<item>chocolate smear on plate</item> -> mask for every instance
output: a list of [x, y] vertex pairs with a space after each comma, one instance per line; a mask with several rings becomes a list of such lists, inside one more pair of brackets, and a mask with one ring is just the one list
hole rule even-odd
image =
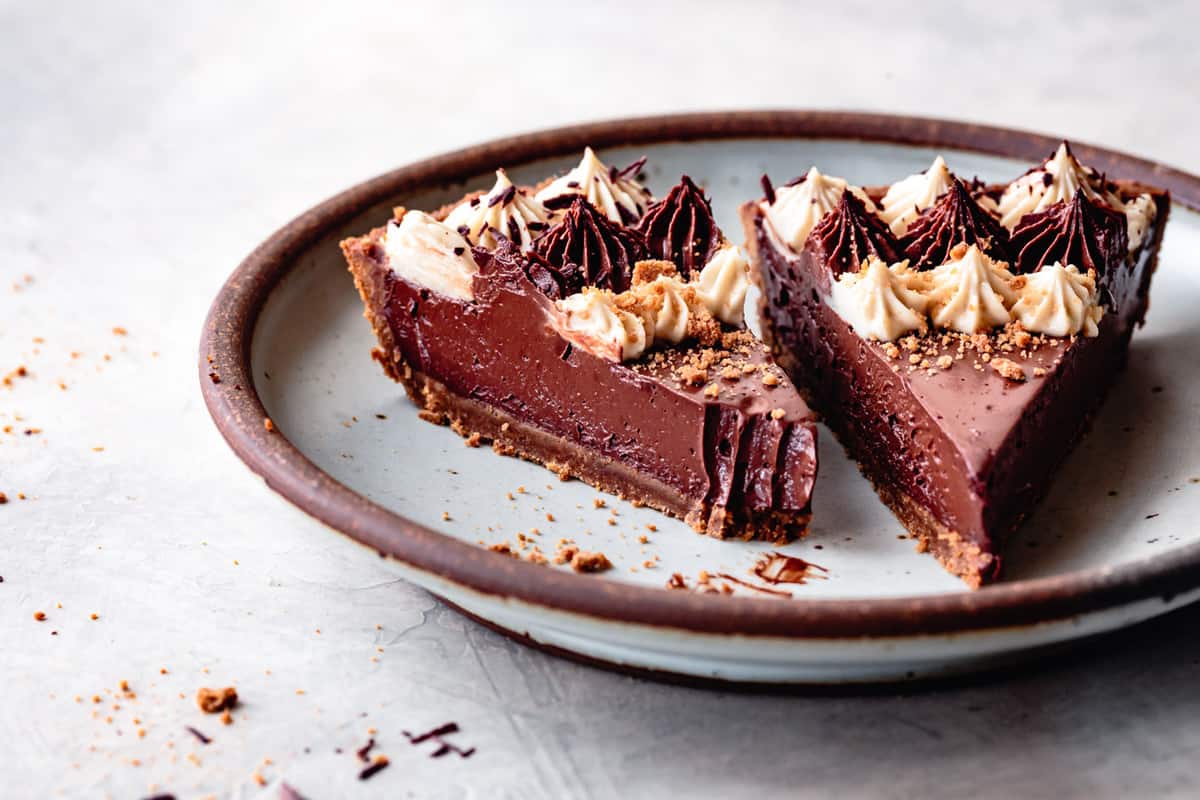
[[816, 575], [811, 571], [816, 570], [822, 573], [829, 573], [826, 568], [799, 557], [773, 551], [762, 554], [751, 570], [759, 579], [771, 584], [789, 583], [794, 584], [804, 584], [811, 578], [822, 578], [826, 575]]

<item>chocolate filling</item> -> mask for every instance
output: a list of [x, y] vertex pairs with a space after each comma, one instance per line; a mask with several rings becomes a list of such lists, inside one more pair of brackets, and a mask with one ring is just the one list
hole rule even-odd
[[553, 273], [558, 290], [563, 296], [575, 293], [589, 286], [620, 292], [630, 287], [633, 264], [645, 256], [645, 248], [636, 234], [612, 222], [582, 197], [576, 196], [559, 223], [540, 236], [533, 244], [533, 250], [540, 259], [539, 266]]
[[823, 253], [825, 260], [834, 276], [847, 272], [856, 272], [869, 255], [881, 259], [890, 264], [900, 260], [900, 245], [888, 226], [876, 215], [868, 211], [864, 202], [847, 189], [843, 193], [836, 207], [816, 224], [808, 237], [815, 250]]
[[723, 238], [716, 224], [709, 201], [688, 176], [683, 175], [679, 184], [672, 188], [664, 199], [650, 206], [638, 226], [651, 257], [674, 262], [685, 280], [701, 270], [719, 246]]
[[1117, 278], [1128, 250], [1127, 222], [1124, 214], [1110, 208], [1105, 204], [1089, 200], [1080, 187], [1070, 202], [1058, 203], [1041, 212], [1028, 213], [1014, 228], [1010, 245], [1016, 255], [1016, 271], [1029, 273], [1056, 262], [1077, 267], [1080, 271], [1095, 270], [1105, 286]]
[[977, 203], [961, 180], [955, 178], [951, 186], [933, 205], [926, 209], [910, 224], [904, 239], [904, 251], [916, 270], [936, 267], [948, 261], [950, 252], [957, 244], [976, 245], [993, 260], [1008, 262], [1010, 258], [1008, 248], [1009, 237], [1006, 229]]
[[[460, 433], [492, 439], [496, 449], [535, 460], [683, 518], [709, 535], [787, 539], [804, 532], [816, 470], [815, 431], [806, 405], [789, 385], [765, 386], [757, 370], [727, 380], [714, 374], [706, 383], [720, 385], [715, 398], [678, 377], [697, 355], [695, 344], [656, 351], [633, 363], [611, 363], [567, 342], [552, 327], [557, 310], [527, 270], [525, 258], [508, 242], [493, 252], [477, 248], [473, 253], [479, 268], [472, 301], [460, 301], [409, 283], [390, 269], [380, 242], [383, 229], [342, 244], [381, 344], [383, 366], [433, 418], [453, 423]], [[727, 354], [756, 369], [771, 361], [763, 345], [744, 332]]]
[[762, 294], [761, 309], [765, 335], [784, 367], [908, 529], [950, 569], [974, 586], [994, 579], [1000, 573], [1002, 544], [1045, 492], [1057, 468], [1085, 430], [1117, 372], [1124, 364], [1133, 327], [1142, 320], [1167, 210], [1167, 197], [1159, 196], [1157, 217], [1132, 265], [1114, 254], [1110, 269], [1123, 277], [1097, 337], [1060, 340], [1059, 346], [1043, 346], [1020, 363], [1027, 373], [1043, 369], [1046, 376], [1019, 383], [961, 361], [947, 371], [897, 370], [881, 344], [865, 341], [826, 303], [831, 277], [824, 255], [812, 240], [798, 254], [778, 243], [756, 202], [742, 205], [741, 214]]

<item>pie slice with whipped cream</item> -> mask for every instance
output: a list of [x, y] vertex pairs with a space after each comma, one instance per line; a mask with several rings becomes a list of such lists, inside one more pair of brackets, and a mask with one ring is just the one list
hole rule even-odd
[[389, 376], [402, 383], [425, 420], [449, 425], [472, 445], [488, 440], [496, 452], [540, 462], [564, 478], [577, 477], [601, 489], [672, 514], [711, 536], [787, 540], [803, 534], [810, 516], [810, 497], [817, 468], [815, 434], [810, 411], [762, 344], [744, 327], [743, 308], [748, 281], [746, 259], [716, 226], [707, 197], [687, 176], [657, 202], [638, 178], [644, 159], [622, 170], [608, 167], [588, 148], [577, 168], [534, 187], [517, 186], [499, 169], [493, 187], [431, 213], [398, 207], [391, 222], [341, 244], [379, 343], [373, 354]]
[[775, 189], [764, 175], [764, 197], [740, 207], [754, 278], [763, 291], [760, 309], [765, 337], [777, 358], [922, 549], [931, 551], [947, 569], [976, 587], [1000, 576], [1003, 544], [1043, 496], [1057, 468], [1083, 434], [1126, 360], [1132, 330], [1143, 321], [1170, 202], [1166, 192], [1127, 181], [1113, 181], [1078, 162], [1065, 141], [1051, 157], [1007, 185], [986, 186], [957, 178], [939, 156], [927, 170], [884, 188], [863, 189], [812, 168], [804, 177]]

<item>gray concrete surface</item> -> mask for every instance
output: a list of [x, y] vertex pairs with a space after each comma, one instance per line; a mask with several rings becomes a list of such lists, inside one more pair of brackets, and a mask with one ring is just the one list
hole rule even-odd
[[[965, 12], [962, 4], [610, 3], [599, 4], [9, 3], [0, 8], [0, 372], [24, 362], [32, 373], [0, 391], [0, 422], [18, 433], [0, 436], [0, 597], [0, 792], [5, 797], [255, 797], [283, 778], [310, 797], [1056, 797], [1195, 796], [1200, 740], [1200, 609], [1187, 610], [1031, 671], [927, 692], [768, 697], [663, 686], [568, 663], [521, 647], [459, 617], [285, 504], [245, 471], [215, 433], [196, 391], [194, 351], [204, 310], [229, 271], [262, 237], [317, 200], [389, 167], [482, 139], [559, 123], [664, 110], [783, 106], [860, 108], [957, 117], [1037, 129], [1120, 148], [1200, 172], [1200, 50], [1192, 39], [1200, 16], [1194, 3], [999, 3]], [[453, 719], [463, 728], [453, 741], [478, 748], [472, 759], [430, 758], [402, 735]], [[195, 688], [235, 682], [246, 701], [229, 728], [194, 710]], [[393, 765], [365, 784], [353, 754], [372, 730]], [[182, 730], [195, 724], [215, 740], [206, 747]]]

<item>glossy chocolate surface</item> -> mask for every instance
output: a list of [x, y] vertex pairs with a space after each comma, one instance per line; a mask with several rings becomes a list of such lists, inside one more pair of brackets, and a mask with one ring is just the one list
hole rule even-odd
[[961, 180], [954, 178], [950, 188], [931, 206], [923, 211], [909, 226], [903, 242], [905, 253], [914, 269], [934, 268], [946, 262], [953, 247], [960, 243], [978, 245], [982, 251], [994, 260], [1008, 262], [1010, 258], [1008, 246], [1009, 238], [1007, 230], [977, 203]]
[[836, 207], [815, 225], [809, 237], [814, 248], [823, 254], [824, 260], [833, 275], [857, 271], [860, 266], [870, 255], [892, 264], [900, 259], [901, 246], [887, 225], [877, 216], [869, 211], [863, 201], [848, 190], [844, 190]]
[[[553, 276], [556, 286], [551, 296], [567, 296], [590, 286], [620, 292], [629, 288], [634, 264], [646, 255], [646, 250], [641, 238], [633, 232], [612, 222], [582, 197], [575, 196], [561, 220], [533, 242], [535, 270], [545, 270]], [[542, 273], [532, 272], [531, 277]]]
[[644, 239], [652, 258], [672, 261], [685, 279], [700, 271], [720, 245], [723, 237], [717, 225], [708, 199], [686, 174], [677, 185], [670, 190], [666, 197], [650, 206], [637, 226]]
[[1075, 265], [1081, 271], [1094, 270], [1106, 281], [1120, 269], [1128, 248], [1127, 224], [1123, 213], [1116, 211], [1101, 203], [1090, 201], [1079, 188], [1071, 201], [1054, 205], [1041, 212], [1028, 213], [1014, 228], [1010, 245], [1016, 256], [1015, 268], [1021, 272], [1032, 272], [1046, 265], [1056, 263]]

